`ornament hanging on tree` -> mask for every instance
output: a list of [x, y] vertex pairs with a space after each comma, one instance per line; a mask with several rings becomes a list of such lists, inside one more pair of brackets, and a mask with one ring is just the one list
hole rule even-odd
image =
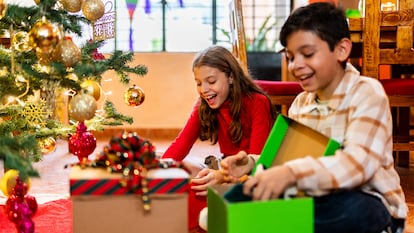
[[93, 134], [88, 131], [86, 126], [83, 121], [79, 121], [76, 129], [76, 133], [70, 136], [69, 139], [69, 152], [77, 156], [80, 162], [85, 164], [87, 160], [89, 155], [92, 154], [96, 147], [96, 139], [93, 135]]
[[52, 137], [47, 137], [49, 138], [39, 139], [38, 141], [38, 145], [40, 149], [42, 154], [45, 155], [49, 154], [55, 151], [56, 149], [56, 140]]
[[60, 0], [65, 10], [69, 11], [67, 12], [75, 13], [80, 11], [81, 9], [82, 4], [82, 0]]
[[21, 52], [26, 52], [32, 50], [30, 49], [34, 49], [29, 45], [29, 36], [27, 32], [25, 31], [21, 31], [14, 34], [14, 35], [12, 39], [12, 44], [11, 44], [16, 51]]
[[60, 40], [59, 42], [56, 46], [55, 50], [53, 52], [53, 59], [62, 63], [67, 67], [71, 67], [73, 66], [81, 60], [81, 52], [79, 48], [73, 41], [71, 37], [67, 36]]
[[142, 89], [136, 85], [134, 83], [134, 85], [130, 87], [125, 91], [124, 96], [124, 100], [127, 105], [130, 106], [136, 107], [142, 104], [145, 99], [145, 95]]
[[[40, 65], [43, 66], [42, 69], [49, 69], [49, 66], [49, 65], [52, 60], [52, 56], [48, 53], [43, 52], [40, 50], [36, 50], [36, 56]], [[47, 66], [48, 68], [46, 68]]]
[[[15, 187], [17, 179], [18, 179], [19, 175], [19, 171], [14, 169], [9, 169], [0, 180], [0, 189], [3, 193], [4, 195], [8, 197], [12, 195], [13, 191], [14, 186]], [[27, 188], [29, 191], [31, 184], [31, 180], [29, 177], [26, 182]]]
[[73, 119], [77, 121], [83, 121], [92, 119], [95, 115], [95, 114], [97, 107], [97, 103], [94, 97], [88, 94], [82, 93], [76, 95], [70, 100], [69, 105], [69, 116]]
[[85, 93], [90, 95], [94, 97], [96, 101], [98, 101], [100, 97], [101, 93], [101, 87], [98, 82], [94, 80], [89, 79], [84, 81], [80, 84], [80, 85], [84, 92]]
[[102, 17], [104, 15], [105, 11], [105, 7], [102, 1], [100, 0], [84, 0], [81, 7], [83, 15], [89, 20], [91, 21], [95, 21]]
[[[99, 52], [97, 48], [93, 50], [92, 49], [91, 56], [93, 60], [101, 60], [105, 59], [105, 55], [103, 53]], [[91, 43], [94, 41], [92, 40], [87, 41], [90, 43]]]
[[55, 48], [61, 38], [61, 34], [58, 28], [55, 24], [50, 23], [46, 18], [42, 18], [42, 19], [35, 23], [29, 32], [29, 46], [35, 49], [43, 54], [50, 54]]
[[0, 0], [0, 19], [1, 19], [5, 16], [7, 8], [7, 6], [5, 2], [3, 1], [5, 0]]

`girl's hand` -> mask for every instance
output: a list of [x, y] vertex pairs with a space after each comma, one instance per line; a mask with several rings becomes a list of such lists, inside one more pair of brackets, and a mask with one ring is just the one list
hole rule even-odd
[[195, 191], [196, 191], [196, 195], [201, 196], [206, 196], [207, 194], [207, 187], [211, 185], [218, 184], [220, 184], [224, 182], [224, 178], [220, 171], [206, 168], [206, 169], [201, 170], [196, 177], [191, 180], [192, 186], [191, 184], [191, 189]]
[[221, 172], [224, 177], [226, 182], [237, 182], [243, 176], [249, 173], [253, 168], [255, 164], [255, 162], [252, 156], [254, 155], [248, 155], [245, 151], [241, 151], [235, 155], [229, 156], [228, 156], [224, 159], [221, 162]]

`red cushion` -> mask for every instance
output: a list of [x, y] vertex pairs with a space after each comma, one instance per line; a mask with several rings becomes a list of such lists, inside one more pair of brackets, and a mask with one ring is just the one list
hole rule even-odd
[[386, 93], [389, 95], [414, 95], [414, 79], [410, 78], [405, 78], [407, 79], [388, 79], [380, 80], [384, 88]]
[[303, 91], [303, 90], [299, 83], [298, 82], [288, 81], [277, 81], [259, 80], [255, 80], [255, 81], [267, 94], [272, 95], [296, 95]]

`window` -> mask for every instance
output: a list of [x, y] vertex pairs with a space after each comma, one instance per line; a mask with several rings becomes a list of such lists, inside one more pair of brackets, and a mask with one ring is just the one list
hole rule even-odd
[[[104, 3], [108, 1], [115, 2], [116, 20], [116, 37], [113, 39], [108, 39], [101, 52], [109, 52], [115, 49], [126, 51], [145, 52], [155, 52], [159, 51], [176, 52], [191, 52], [198, 51], [213, 44], [219, 44], [225, 46], [231, 47], [228, 35], [229, 27], [229, 0], [148, 0], [144, 1], [134, 0], [117, 1], [115, 0], [102, 0]], [[243, 0], [243, 7], [244, 21], [247, 41], [251, 41], [258, 35], [260, 27], [267, 16], [272, 17], [268, 25], [275, 22], [276, 26], [271, 29], [266, 35], [268, 48], [277, 40], [280, 27], [289, 14], [291, 6], [290, 0]], [[92, 34], [91, 29], [89, 29], [90, 36]]]

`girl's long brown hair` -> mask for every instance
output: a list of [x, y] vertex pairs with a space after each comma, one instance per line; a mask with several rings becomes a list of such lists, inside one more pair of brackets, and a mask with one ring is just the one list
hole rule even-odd
[[[220, 46], [212, 46], [201, 52], [197, 55], [193, 62], [193, 70], [202, 66], [212, 67], [224, 72], [227, 77], [232, 77], [233, 81], [230, 86], [230, 90], [228, 98], [230, 101], [230, 112], [232, 119], [229, 129], [230, 138], [233, 143], [238, 144], [242, 137], [243, 133], [241, 121], [240, 117], [242, 108], [242, 97], [254, 93], [259, 93], [264, 95], [268, 98], [273, 118], [275, 117], [274, 107], [271, 102], [268, 96], [254, 81], [248, 73], [242, 67], [239, 62], [227, 48]], [[199, 135], [200, 140], [209, 140], [214, 144], [216, 144], [218, 140], [218, 130], [217, 109], [211, 109], [204, 99], [200, 98], [199, 118], [201, 123], [200, 136]]]

